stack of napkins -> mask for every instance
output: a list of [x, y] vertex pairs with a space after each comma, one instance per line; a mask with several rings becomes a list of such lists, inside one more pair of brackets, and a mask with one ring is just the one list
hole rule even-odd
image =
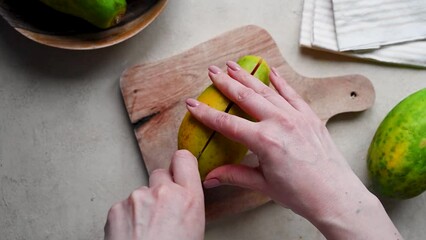
[[355, 57], [396, 64], [422, 67], [426, 67], [426, 0], [304, 0], [303, 16], [301, 25], [300, 46], [315, 48]]

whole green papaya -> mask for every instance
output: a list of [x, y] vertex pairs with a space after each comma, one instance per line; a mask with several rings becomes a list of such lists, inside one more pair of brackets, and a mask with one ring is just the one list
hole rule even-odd
[[39, 0], [48, 6], [58, 11], [81, 18], [100, 28], [106, 29], [113, 26], [119, 23], [124, 15], [126, 11], [127, 5], [126, 0]]
[[426, 87], [408, 96], [395, 106], [388, 114], [380, 124], [374, 136], [369, 148], [367, 161], [369, 173], [372, 180], [373, 191], [382, 196], [399, 199], [406, 199], [414, 197], [420, 194], [426, 190]]

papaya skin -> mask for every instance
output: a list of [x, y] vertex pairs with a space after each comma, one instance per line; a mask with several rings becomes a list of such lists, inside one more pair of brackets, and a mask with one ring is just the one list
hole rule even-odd
[[[248, 150], [245, 146], [229, 139], [205, 126], [193, 117], [187, 112], [180, 126], [178, 134], [178, 149], [188, 149], [198, 160], [198, 166], [200, 174], [202, 180], [204, 180], [207, 174], [213, 169], [226, 164], [235, 164], [240, 163], [243, 158], [247, 154]], [[210, 85], [200, 94], [197, 100], [204, 103], [213, 108], [223, 112], [229, 108], [228, 113], [248, 119], [252, 120], [251, 117], [244, 112], [235, 104], [234, 104], [217, 89], [214, 85]], [[257, 56], [248, 55], [239, 59], [238, 63], [241, 67], [267, 85], [269, 85], [269, 76], [270, 68], [264, 60]]]
[[127, 6], [126, 0], [39, 0], [48, 6], [54, 9], [63, 13], [75, 16], [83, 19], [95, 26], [104, 29], [109, 28], [119, 23], [125, 14]]
[[391, 110], [380, 124], [373, 138], [368, 151], [367, 162], [369, 175], [372, 182], [372, 190], [377, 194], [382, 197], [398, 199], [408, 199], [419, 195], [426, 190], [426, 88], [412, 94], [404, 99]]

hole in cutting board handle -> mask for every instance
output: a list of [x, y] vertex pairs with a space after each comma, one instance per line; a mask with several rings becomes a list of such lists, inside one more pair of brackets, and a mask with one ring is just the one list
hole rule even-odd
[[352, 98], [356, 98], [358, 96], [357, 92], [353, 91], [350, 93], [350, 97]]

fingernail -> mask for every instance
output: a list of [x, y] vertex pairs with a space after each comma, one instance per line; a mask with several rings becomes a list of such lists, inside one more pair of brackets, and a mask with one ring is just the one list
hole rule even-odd
[[236, 62], [232, 61], [228, 61], [226, 64], [231, 70], [235, 71], [239, 71], [241, 69], [240, 67]]
[[208, 69], [211, 73], [216, 74], [220, 73], [221, 71], [221, 69], [216, 66], [212, 65], [214, 66], [210, 66]]
[[220, 181], [218, 179], [214, 178], [206, 180], [203, 183], [204, 188], [212, 188], [216, 187], [220, 185]]
[[197, 100], [190, 98], [186, 100], [186, 104], [190, 107], [196, 107], [200, 104], [199, 103]]
[[278, 73], [277, 69], [273, 67], [271, 67], [271, 70], [274, 75], [278, 77], [280, 77], [280, 75]]

